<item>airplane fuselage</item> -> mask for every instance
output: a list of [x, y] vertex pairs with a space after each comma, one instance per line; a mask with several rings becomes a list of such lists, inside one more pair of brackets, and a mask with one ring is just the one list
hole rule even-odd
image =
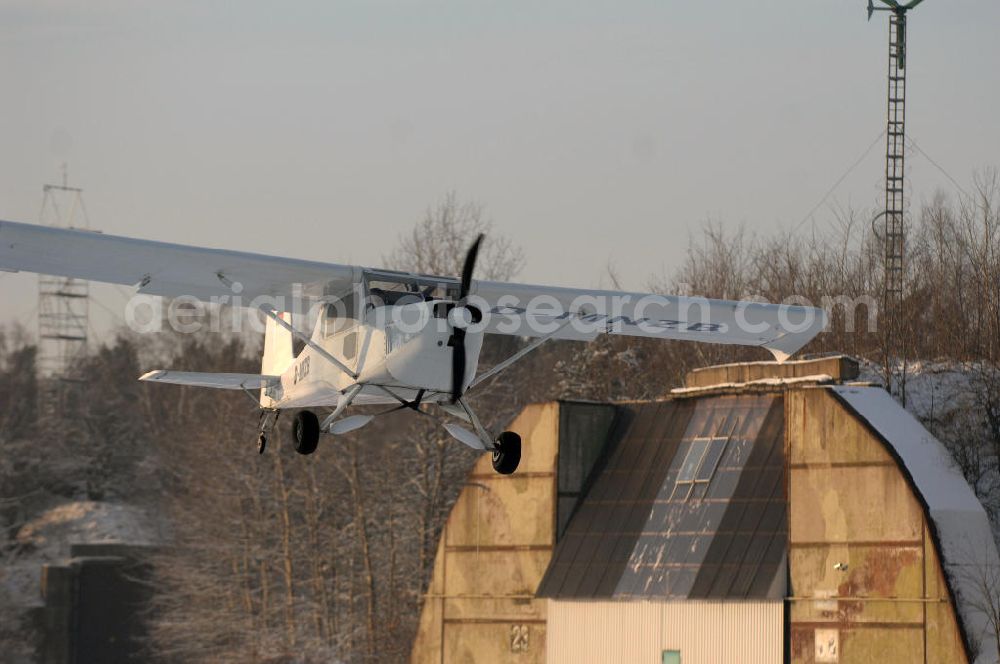
[[[400, 398], [411, 402], [422, 392], [421, 399], [428, 402], [446, 401], [451, 398], [452, 376], [453, 330], [434, 315], [441, 300], [380, 307], [367, 307], [360, 320], [348, 320], [334, 325], [326, 315], [318, 317], [311, 340], [358, 375], [354, 378], [330, 362], [312, 347], [306, 346], [282, 374], [280, 383], [265, 391], [276, 409], [336, 406], [346, 390], [357, 383], [364, 386], [354, 400], [356, 404], [398, 404]], [[471, 382], [476, 373], [483, 339], [483, 332], [467, 330], [465, 340], [467, 362], [463, 388]]]

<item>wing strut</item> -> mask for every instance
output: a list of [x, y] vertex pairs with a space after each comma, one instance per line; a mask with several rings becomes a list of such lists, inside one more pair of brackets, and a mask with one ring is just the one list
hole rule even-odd
[[358, 375], [339, 360], [313, 341], [310, 336], [293, 327], [290, 323], [284, 321], [276, 310], [261, 307], [261, 310], [278, 324], [286, 329], [294, 336], [298, 338], [328, 361], [353, 379], [357, 379]]
[[361, 390], [363, 386], [360, 384], [355, 384], [346, 391], [333, 412], [321, 423], [320, 430], [325, 432], [334, 422], [354, 400]]
[[572, 322], [579, 314], [573, 314], [567, 318], [565, 322], [548, 334], [544, 336], [536, 338], [523, 348], [477, 377], [471, 382], [467, 389], [471, 389], [478, 384], [495, 375], [501, 372], [552, 338]]
[[[443, 425], [448, 433], [464, 444], [474, 449], [489, 450], [493, 444], [491, 437], [487, 430], [483, 426], [474, 412], [467, 403], [464, 398], [459, 397], [457, 404], [464, 412], [466, 416], [465, 419], [471, 423], [474, 429], [475, 433], [469, 432], [458, 425], [447, 423]], [[476, 445], [477, 441], [480, 445]]]

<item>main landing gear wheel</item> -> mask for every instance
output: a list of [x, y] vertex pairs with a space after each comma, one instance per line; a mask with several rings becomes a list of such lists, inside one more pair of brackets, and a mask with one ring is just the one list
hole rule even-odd
[[295, 451], [300, 454], [307, 455], [313, 453], [317, 447], [319, 436], [319, 424], [317, 416], [313, 412], [306, 410], [297, 412], [292, 424], [292, 440]]
[[513, 473], [518, 467], [521, 456], [521, 437], [516, 433], [509, 431], [505, 431], [498, 436], [494, 444], [494, 449], [492, 455], [492, 463], [496, 472], [506, 475]]
[[263, 431], [259, 435], [257, 443], [257, 448], [258, 454], [263, 454], [266, 448], [267, 440], [267, 436]]

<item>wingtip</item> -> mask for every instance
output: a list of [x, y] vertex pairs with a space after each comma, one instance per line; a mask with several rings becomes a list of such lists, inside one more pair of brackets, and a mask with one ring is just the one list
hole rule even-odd
[[778, 363], [784, 363], [811, 341], [827, 327], [830, 318], [824, 308], [812, 308], [814, 320], [806, 329], [792, 333], [782, 334], [763, 345], [774, 357]]
[[165, 370], [152, 370], [140, 376], [138, 380], [143, 381], [154, 381], [158, 379], [167, 373]]
[[772, 348], [766, 348], [774, 357], [777, 363], [781, 364], [788, 360], [791, 356], [791, 355], [778, 349]]

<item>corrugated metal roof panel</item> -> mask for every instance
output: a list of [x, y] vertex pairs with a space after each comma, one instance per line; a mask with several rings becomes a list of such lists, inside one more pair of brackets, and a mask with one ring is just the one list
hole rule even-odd
[[538, 591], [538, 596], [566, 598], [634, 597], [686, 598], [767, 597], [779, 570], [787, 536], [784, 464], [782, 395], [756, 394], [626, 405], [613, 434], [620, 440], [566, 529]]
[[558, 466], [558, 491], [556, 540], [561, 538], [578, 502], [580, 495], [586, 491], [593, 470], [613, 440], [609, 434], [614, 424], [618, 409], [614, 405], [583, 402], [565, 401], [560, 403]]

